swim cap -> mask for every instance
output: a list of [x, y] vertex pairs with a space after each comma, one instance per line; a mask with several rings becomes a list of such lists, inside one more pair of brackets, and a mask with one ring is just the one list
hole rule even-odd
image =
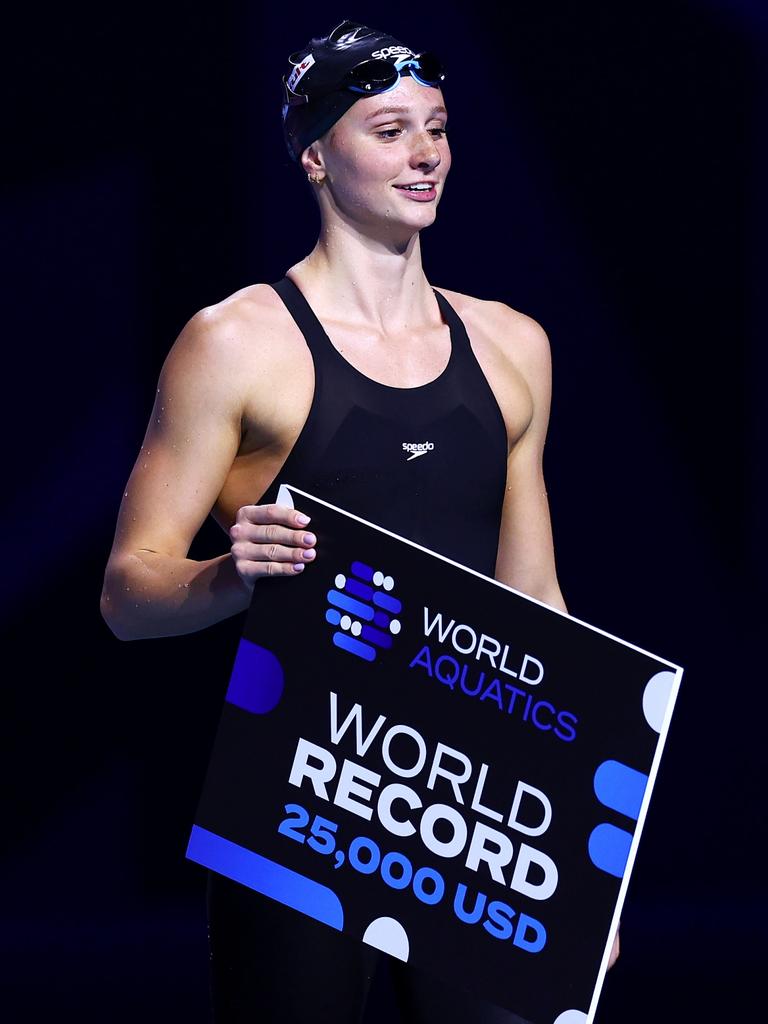
[[[361, 62], [369, 60], [384, 60], [392, 64], [409, 57], [416, 58], [418, 54], [388, 34], [349, 20], [344, 20], [325, 37], [313, 38], [306, 46], [289, 57], [291, 70], [283, 79], [284, 100], [282, 110], [284, 138], [291, 158], [297, 162], [305, 148], [325, 133], [366, 92], [349, 90], [341, 83], [349, 71]], [[402, 73], [411, 73], [407, 65]]]

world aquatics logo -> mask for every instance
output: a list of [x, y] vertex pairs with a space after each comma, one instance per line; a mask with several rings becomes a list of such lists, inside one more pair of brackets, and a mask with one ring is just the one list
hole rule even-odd
[[395, 584], [394, 578], [359, 561], [352, 561], [348, 574], [338, 573], [334, 580], [334, 587], [327, 592], [327, 599], [330, 606], [325, 613], [326, 621], [336, 628], [332, 636], [334, 645], [345, 651], [370, 662], [376, 659], [378, 649], [388, 649], [392, 647], [394, 637], [400, 633], [401, 623], [397, 616], [402, 608], [401, 602], [391, 594]]

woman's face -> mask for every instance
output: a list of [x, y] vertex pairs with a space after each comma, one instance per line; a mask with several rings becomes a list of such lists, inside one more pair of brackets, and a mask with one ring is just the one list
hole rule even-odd
[[[329, 189], [333, 205], [354, 223], [384, 225], [400, 233], [417, 231], [433, 222], [451, 162], [450, 150], [445, 133], [447, 114], [440, 88], [420, 85], [408, 75], [403, 75], [396, 87], [382, 94], [360, 98], [317, 144], [327, 173], [323, 189]], [[429, 183], [429, 189], [409, 191], [402, 186]]]

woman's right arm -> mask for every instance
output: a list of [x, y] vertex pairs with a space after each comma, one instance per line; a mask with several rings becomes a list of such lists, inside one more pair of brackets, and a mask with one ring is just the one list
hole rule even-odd
[[239, 382], [243, 380], [240, 349], [235, 339], [239, 326], [235, 312], [209, 307], [195, 314], [178, 336], [163, 365], [150, 421], [120, 505], [114, 541], [106, 568], [100, 603], [101, 613], [115, 636], [125, 640], [176, 635], [194, 632], [248, 608], [254, 583], [260, 576], [296, 575], [314, 555], [314, 536], [305, 532], [301, 511], [281, 506], [242, 506], [230, 531], [231, 551], [201, 562], [186, 557], [194, 537], [217, 500], [239, 448], [243, 400]]

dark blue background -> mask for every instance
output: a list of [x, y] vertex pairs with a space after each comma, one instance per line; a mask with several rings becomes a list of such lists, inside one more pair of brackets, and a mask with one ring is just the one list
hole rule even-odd
[[[273, 281], [312, 248], [318, 230], [314, 203], [281, 143], [279, 81], [289, 53], [347, 16], [384, 28], [415, 48], [435, 48], [450, 67], [445, 89], [453, 165], [436, 224], [421, 237], [425, 269], [431, 284], [506, 303], [536, 318], [550, 335], [554, 368], [553, 409], [545, 463], [562, 590], [572, 613], [687, 668], [624, 911], [621, 959], [607, 979], [597, 1023], [738, 1019], [758, 996], [765, 951], [764, 660], [766, 466], [766, 139], [768, 11], [760, 1], [666, 0], [642, 4], [526, 2], [496, 13], [489, 4], [263, 5], [221, 1], [216, 7], [177, 4], [35, 9], [6, 23], [4, 54], [7, 155], [3, 164], [5, 455], [4, 645], [6, 669], [2, 778], [5, 782], [2, 959], [11, 1020], [43, 1020], [53, 1010], [78, 1010], [81, 1020], [208, 1020], [204, 872], [183, 857], [242, 623], [240, 615], [197, 635], [121, 644], [100, 619], [98, 597], [122, 491], [143, 438], [162, 360], [193, 312], [254, 281]], [[209, 520], [189, 554], [201, 558], [226, 551], [227, 537]]]

